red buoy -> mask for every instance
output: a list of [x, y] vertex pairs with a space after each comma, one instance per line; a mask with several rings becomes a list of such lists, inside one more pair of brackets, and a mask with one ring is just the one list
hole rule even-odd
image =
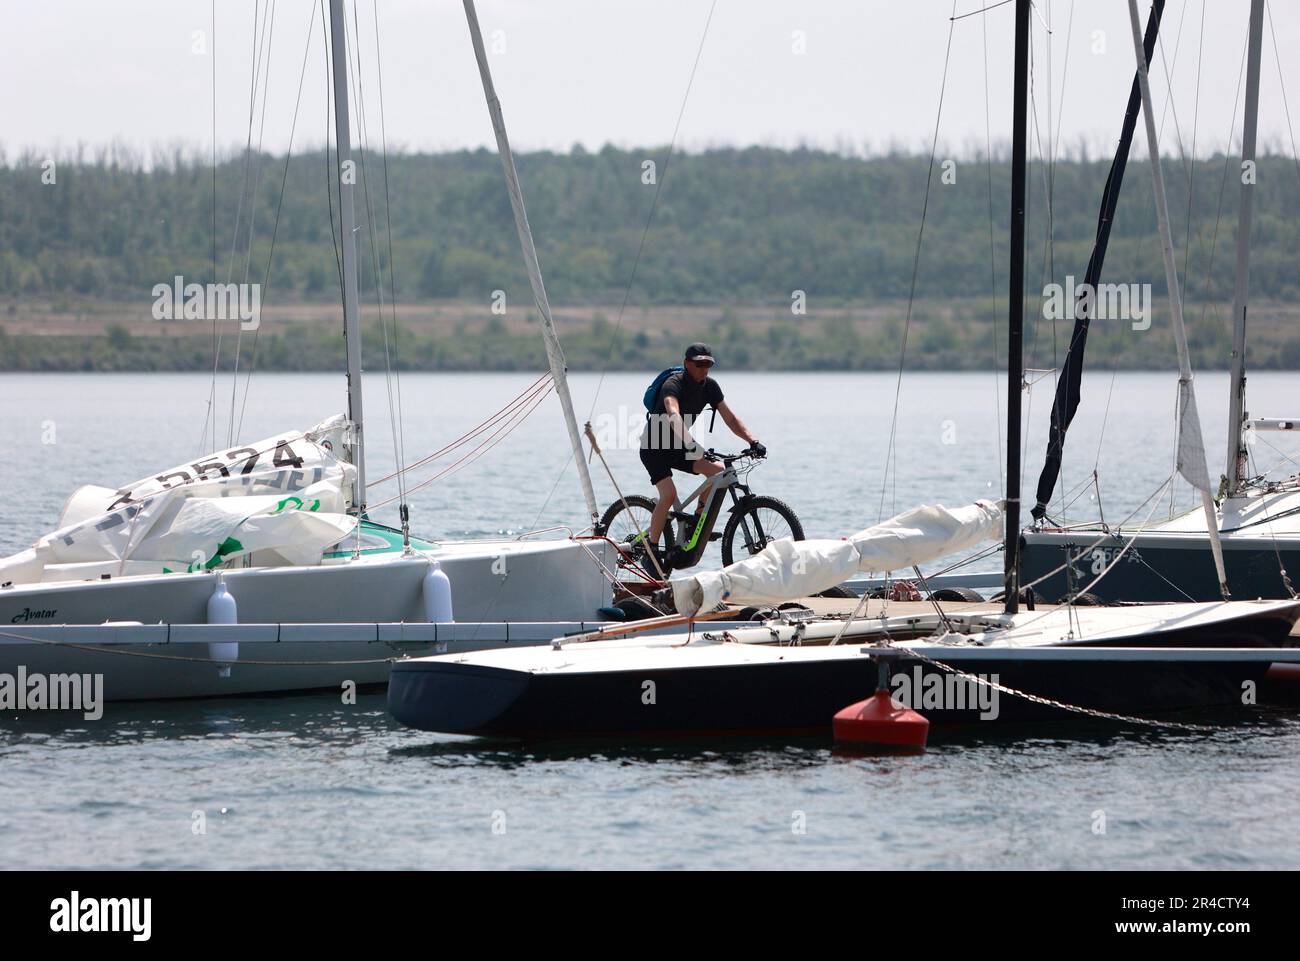
[[848, 706], [835, 714], [833, 721], [834, 736], [837, 741], [853, 743], [911, 747], [924, 747], [928, 738], [929, 721], [917, 712], [895, 704], [887, 690], [878, 690], [872, 697]]

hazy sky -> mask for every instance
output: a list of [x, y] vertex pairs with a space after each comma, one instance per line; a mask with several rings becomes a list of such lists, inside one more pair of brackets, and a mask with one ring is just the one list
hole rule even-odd
[[[216, 63], [217, 139], [223, 148], [243, 145], [247, 136], [255, 9], [271, 10], [264, 147], [278, 152], [286, 145], [314, 0], [217, 0], [214, 32], [211, 0], [3, 0], [0, 33], [0, 141], [8, 152], [120, 141], [141, 149], [178, 144], [200, 151], [211, 150], [213, 59]], [[863, 149], [928, 147], [939, 99], [953, 0], [716, 0], [678, 140], [685, 148], [758, 144]], [[479, 0], [479, 12], [512, 139], [518, 149], [665, 144], [672, 134], [711, 6], [710, 0]], [[488, 145], [491, 135], [460, 0], [377, 0], [389, 148], [445, 149]], [[1117, 133], [1134, 63], [1126, 0], [1040, 0], [1035, 20], [1035, 95], [1041, 136], [1059, 125], [1061, 145], [1109, 149]], [[1198, 156], [1227, 144], [1244, 48], [1249, 0], [1170, 0], [1166, 12], [1162, 63], [1155, 69], [1157, 103], [1163, 104], [1172, 78], [1173, 106], [1188, 150], [1195, 119]], [[993, 141], [1009, 140], [1012, 5], [956, 21], [940, 137], [949, 152], [982, 147], [985, 139], [985, 32]], [[1260, 142], [1291, 150], [1282, 87], [1300, 115], [1300, 59], [1285, 56], [1280, 74], [1272, 39], [1286, 52], [1300, 40], [1300, 3], [1274, 1], [1265, 27]], [[319, 14], [313, 29], [296, 143], [319, 145], [325, 128], [323, 39]], [[361, 75], [372, 139], [379, 136], [379, 88], [375, 44], [376, 0], [360, 0]], [[958, 0], [957, 13], [972, 12], [991, 0]], [[1176, 151], [1172, 112], [1161, 145]]]

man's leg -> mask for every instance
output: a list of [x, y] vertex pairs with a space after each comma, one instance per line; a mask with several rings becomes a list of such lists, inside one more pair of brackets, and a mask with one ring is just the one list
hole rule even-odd
[[[705, 458], [701, 458], [693, 462], [693, 469], [696, 474], [707, 476], [712, 476], [718, 474], [724, 469], [722, 464]], [[702, 511], [706, 505], [706, 499], [711, 492], [707, 488], [701, 495], [699, 499], [698, 509]]]
[[651, 518], [648, 534], [650, 543], [657, 546], [677, 496], [674, 482], [671, 475], [658, 481], [655, 485], [659, 496]]

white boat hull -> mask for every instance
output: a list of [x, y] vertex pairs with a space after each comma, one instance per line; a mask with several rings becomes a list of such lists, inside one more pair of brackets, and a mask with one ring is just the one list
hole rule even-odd
[[[224, 571], [225, 583], [238, 604], [239, 625], [207, 625], [206, 604], [216, 582], [213, 574], [169, 574], [75, 583], [55, 583], [0, 590], [0, 674], [102, 673], [107, 700], [178, 698], [299, 691], [386, 682], [389, 657], [436, 652], [438, 643], [455, 645], [446, 650], [472, 650], [510, 643], [543, 643], [558, 634], [592, 625], [611, 598], [610, 583], [586, 550], [610, 564], [603, 541], [483, 542], [445, 545], [434, 554], [451, 580], [456, 625], [443, 625], [440, 643], [436, 625], [427, 623], [421, 587], [430, 562], [423, 556], [382, 555], [314, 567], [253, 569]], [[208, 645], [238, 642], [238, 654], [228, 677], [222, 677]], [[531, 630], [510, 622], [546, 622], [543, 630]]]

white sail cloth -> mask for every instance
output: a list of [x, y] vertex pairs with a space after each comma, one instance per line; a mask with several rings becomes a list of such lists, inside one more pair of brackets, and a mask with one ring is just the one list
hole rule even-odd
[[0, 560], [0, 585], [140, 573], [159, 573], [210, 568], [234, 558], [255, 554], [257, 564], [319, 564], [323, 552], [353, 531], [356, 519], [346, 513], [354, 468], [338, 457], [349, 423], [340, 414], [306, 432], [290, 431], [244, 447], [218, 452], [117, 489], [88, 485], [75, 491], [63, 509], [59, 529], [40, 538], [30, 549]]
[[687, 615], [714, 608], [722, 600], [735, 604], [758, 604], [775, 603], [814, 594], [837, 585], [857, 573], [905, 569], [968, 548], [988, 539], [1001, 537], [1003, 527], [1003, 503], [984, 500], [954, 510], [938, 506], [921, 506], [842, 540], [778, 540], [751, 557], [720, 570], [671, 581], [676, 611]]
[[1203, 492], [1213, 494], [1202, 437], [1201, 424], [1197, 410], [1195, 394], [1191, 380], [1180, 380], [1178, 386], [1178, 406], [1179, 416], [1177, 458], [1177, 469], [1192, 486]]

